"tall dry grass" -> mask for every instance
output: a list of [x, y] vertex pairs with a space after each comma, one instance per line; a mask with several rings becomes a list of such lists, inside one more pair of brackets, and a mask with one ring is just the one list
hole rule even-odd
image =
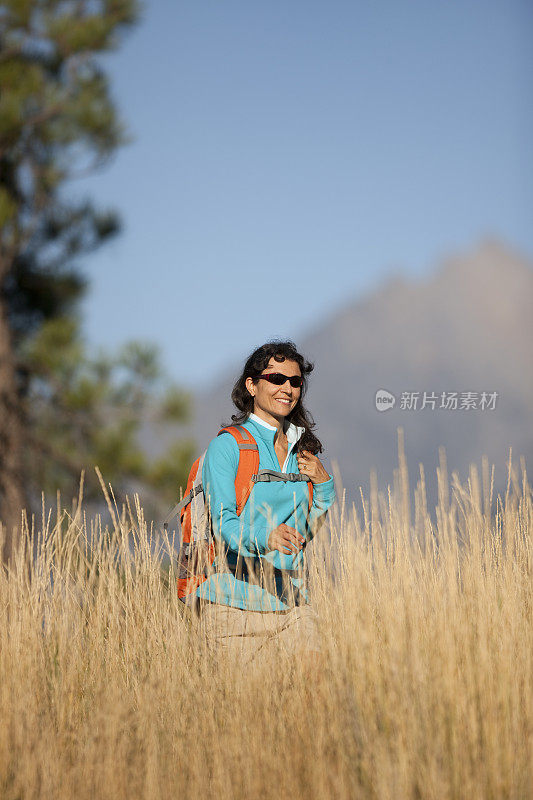
[[386, 496], [373, 489], [358, 515], [339, 506], [315, 542], [310, 574], [312, 598], [320, 618], [324, 660], [313, 671], [305, 661], [273, 652], [256, 666], [232, 671], [223, 656], [208, 650], [195, 621], [182, 611], [176, 595], [175, 573], [163, 570], [164, 539], [155, 546], [138, 504], [129, 515], [117, 516], [106, 530], [98, 519], [88, 522], [79, 505], [75, 513], [43, 511], [43, 520], [31, 524], [36, 549], [30, 568], [22, 552], [10, 572], [0, 576], [1, 636], [0, 667], [0, 795], [4, 800], [110, 798], [302, 798], [439, 798], [532, 798], [533, 669], [532, 496], [525, 474], [510, 469], [505, 496], [492, 498], [491, 475], [484, 460], [481, 478], [473, 467], [467, 485], [448, 478], [443, 458], [439, 472], [439, 504], [434, 516], [426, 510], [423, 471], [411, 503], [405, 462], [401, 454], [397, 480]]

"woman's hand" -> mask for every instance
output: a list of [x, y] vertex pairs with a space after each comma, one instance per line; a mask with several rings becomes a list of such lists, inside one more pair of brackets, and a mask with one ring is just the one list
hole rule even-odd
[[286, 554], [292, 554], [299, 551], [305, 541], [304, 537], [294, 528], [283, 523], [271, 532], [268, 541], [268, 546], [270, 550], [279, 550]]
[[330, 480], [330, 476], [325, 469], [318, 457], [307, 450], [297, 453], [297, 460], [300, 473], [309, 477], [309, 478], [313, 484], [323, 483], [324, 482]]

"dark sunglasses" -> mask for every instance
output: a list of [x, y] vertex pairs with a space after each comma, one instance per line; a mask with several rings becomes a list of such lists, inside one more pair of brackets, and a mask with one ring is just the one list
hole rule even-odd
[[266, 380], [275, 385], [280, 386], [284, 384], [288, 380], [292, 388], [301, 388], [303, 383], [303, 378], [300, 376], [288, 376], [282, 373], [276, 372], [275, 373], [263, 374], [257, 376], [257, 379], [261, 378]]

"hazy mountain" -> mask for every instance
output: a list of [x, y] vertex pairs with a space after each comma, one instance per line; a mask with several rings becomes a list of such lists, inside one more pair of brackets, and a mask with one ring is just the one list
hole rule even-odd
[[[424, 464], [431, 502], [435, 500], [434, 487], [439, 445], [446, 448], [449, 470], [457, 469], [462, 479], [467, 477], [470, 462], [480, 463], [483, 453], [496, 465], [496, 482], [499, 487], [505, 482], [509, 446], [513, 447], [513, 460], [522, 454], [531, 465], [533, 452], [533, 371], [531, 367], [531, 348], [533, 341], [533, 271], [531, 263], [505, 245], [490, 239], [466, 254], [447, 259], [423, 282], [396, 278], [369, 296], [355, 301], [323, 321], [318, 321], [315, 330], [295, 343], [315, 365], [306, 402], [317, 423], [317, 432], [326, 447], [326, 461], [337, 460], [350, 499], [357, 499], [360, 485], [367, 491], [370, 470], [376, 467], [381, 488], [392, 481], [393, 469], [397, 463], [397, 427], [404, 428], [411, 487], [417, 479], [419, 461]], [[228, 421], [232, 410], [229, 394], [242, 365], [235, 364], [228, 380], [218, 383], [196, 400], [194, 431], [200, 448], [204, 448], [222, 421]], [[441, 392], [454, 392], [484, 392], [498, 392], [495, 410], [439, 410]], [[438, 396], [437, 409], [407, 410], [400, 408], [400, 393], [413, 391], [424, 392], [433, 392]], [[375, 409], [376, 390], [385, 389], [397, 396], [395, 407], [383, 413]]]

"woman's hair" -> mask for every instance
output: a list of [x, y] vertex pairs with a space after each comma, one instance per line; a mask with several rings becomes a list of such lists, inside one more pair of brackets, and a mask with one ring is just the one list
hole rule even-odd
[[234, 404], [240, 413], [231, 415], [232, 424], [242, 424], [253, 411], [254, 405], [254, 399], [246, 387], [246, 379], [250, 376], [255, 383], [258, 377], [268, 365], [271, 358], [280, 363], [289, 360], [298, 363], [303, 380], [299, 399], [293, 410], [285, 418], [296, 426], [304, 427], [304, 431], [297, 444], [297, 451], [308, 450], [314, 454], [322, 452], [323, 448], [321, 443], [312, 431], [315, 425], [312, 417], [303, 405], [303, 401], [307, 388], [307, 377], [314, 367], [312, 363], [306, 360], [297, 350], [295, 344], [291, 341], [278, 341], [274, 340], [266, 343], [252, 352], [245, 363], [242, 373], [234, 385], [231, 396]]

